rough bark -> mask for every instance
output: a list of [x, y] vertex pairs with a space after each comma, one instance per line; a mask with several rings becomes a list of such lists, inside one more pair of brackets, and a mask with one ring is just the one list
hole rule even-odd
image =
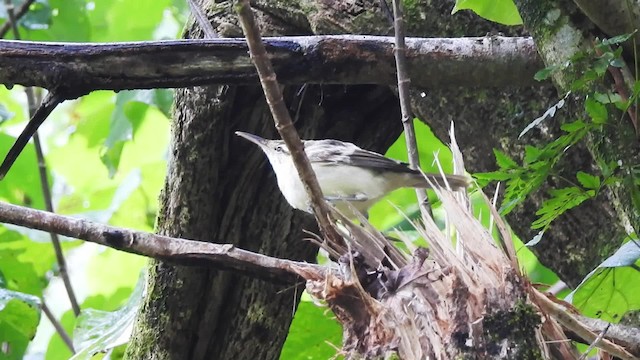
[[[94, 44], [0, 41], [0, 83], [33, 86], [75, 94], [84, 94], [94, 90], [114, 90], [156, 88], [173, 88], [216, 84], [237, 85], [255, 84], [257, 78], [255, 68], [249, 57], [246, 41], [242, 39], [220, 39], [210, 39]], [[496, 37], [477, 38], [407, 38], [407, 44], [411, 78], [417, 84], [432, 87], [456, 87], [477, 84], [484, 86], [526, 86], [534, 83], [533, 76], [541, 64], [531, 37]], [[313, 83], [318, 84], [395, 84], [395, 69], [393, 59], [393, 39], [389, 37], [343, 35], [339, 36], [274, 37], [263, 39], [279, 80], [283, 84]], [[472, 75], [464, 72], [471, 67], [475, 69]]]

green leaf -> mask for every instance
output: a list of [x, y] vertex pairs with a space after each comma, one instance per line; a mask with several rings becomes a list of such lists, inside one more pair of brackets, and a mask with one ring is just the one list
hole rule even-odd
[[73, 334], [74, 334], [74, 347], [77, 352], [70, 360], [91, 359], [95, 354], [106, 351], [128, 342], [130, 334], [127, 331], [133, 324], [137, 311], [141, 304], [147, 277], [143, 274], [139, 276], [137, 284], [127, 302], [118, 310], [111, 312], [92, 309], [83, 309], [83, 311], [77, 319]]
[[[336, 348], [340, 347], [342, 335], [342, 331], [340, 325], [333, 319], [333, 315], [328, 309], [319, 307], [308, 301], [301, 301], [294, 317], [291, 327], [279, 359], [288, 360], [298, 360], [329, 359], [336, 355]], [[334, 347], [328, 344], [332, 344], [336, 347]]]
[[577, 121], [562, 124], [561, 126], [561, 130], [571, 133], [583, 130], [587, 127], [587, 125], [584, 121], [580, 120], [575, 120]]
[[605, 93], [597, 92], [594, 93], [593, 96], [596, 100], [602, 104], [620, 103], [622, 100], [619, 94], [615, 93], [609, 91], [609, 92]]
[[454, 14], [458, 11], [468, 9], [473, 11], [480, 16], [486, 19], [506, 25], [522, 25], [522, 20], [515, 5], [512, 0], [494, 0], [490, 1], [482, 0], [456, 0], [456, 3], [451, 13]]
[[494, 154], [496, 158], [496, 161], [498, 165], [501, 169], [514, 169], [519, 167], [519, 165], [505, 153], [497, 149], [493, 149]]
[[630, 39], [638, 30], [636, 30], [631, 33], [619, 35], [608, 39], [604, 39], [601, 43], [604, 45], [613, 45], [622, 43]]
[[577, 206], [586, 200], [595, 196], [595, 192], [591, 191], [584, 191], [577, 187], [568, 187], [566, 188], [549, 190], [549, 192], [552, 196], [551, 198], [543, 202], [542, 206], [536, 213], [539, 217], [530, 227], [534, 229], [540, 229], [548, 227], [552, 222], [565, 212]]
[[0, 340], [3, 344], [3, 352], [0, 352], [0, 358], [5, 359], [22, 359], [28, 344], [34, 338], [40, 319], [40, 301], [37, 297], [18, 292], [0, 288]]
[[535, 81], [543, 81], [547, 79], [551, 76], [551, 74], [557, 70], [557, 67], [553, 66], [551, 67], [547, 67], [543, 69], [538, 71], [534, 76]]
[[578, 181], [579, 181], [582, 186], [588, 189], [594, 189], [596, 190], [600, 188], [601, 181], [599, 177], [594, 175], [590, 175], [590, 174], [580, 171], [579, 171], [576, 176]]
[[636, 239], [625, 243], [610, 257], [589, 274], [585, 278], [575, 291], [571, 293], [568, 299], [575, 306], [586, 316], [600, 318], [606, 321], [618, 322], [623, 314], [629, 311], [640, 309], [640, 299], [637, 295], [640, 290], [640, 272], [638, 268], [640, 256], [640, 245]]
[[585, 102], [585, 108], [594, 123], [599, 124], [603, 124], [607, 122], [608, 118], [608, 112], [604, 104], [598, 101], [594, 97], [588, 96]]
[[86, 42], [90, 41], [91, 35], [91, 26], [87, 14], [87, 4], [85, 0], [49, 0], [49, 9], [44, 3], [40, 7], [40, 14], [26, 31], [21, 32], [22, 37], [26, 40], [41, 41], [57, 41], [80, 42]]

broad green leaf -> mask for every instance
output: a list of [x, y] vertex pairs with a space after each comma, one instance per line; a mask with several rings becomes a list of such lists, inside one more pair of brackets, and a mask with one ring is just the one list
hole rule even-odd
[[578, 181], [579, 181], [582, 186], [588, 189], [599, 189], [600, 187], [601, 182], [599, 177], [580, 171], [579, 171], [576, 176]]
[[329, 359], [336, 355], [337, 350], [342, 342], [342, 330], [329, 309], [319, 307], [308, 301], [301, 301], [299, 305], [279, 359], [288, 360], [300, 360]]
[[[106, 311], [114, 311], [124, 304], [130, 296], [132, 292], [132, 287], [127, 288], [120, 288], [116, 291], [108, 295], [93, 295], [86, 298], [81, 305], [81, 309], [92, 309]], [[68, 360], [72, 355], [58, 334], [54, 334], [51, 338], [47, 347], [45, 360]], [[68, 334], [73, 334], [76, 321], [71, 309], [63, 314], [60, 321]]]
[[112, 312], [90, 309], [84, 309], [82, 313], [77, 319], [73, 334], [74, 343], [74, 347], [78, 352], [70, 359], [75, 360], [81, 360], [90, 359], [97, 353], [106, 351], [128, 342], [135, 317], [142, 300], [146, 283], [146, 275], [141, 275], [134, 290], [125, 304], [119, 309]]
[[17, 291], [37, 296], [41, 296], [46, 283], [43, 273], [38, 273], [36, 266], [26, 255], [31, 245], [29, 241], [18, 234], [0, 227], [0, 272], [3, 276], [5, 285], [3, 286], [11, 290]]
[[456, 3], [452, 11], [452, 15], [461, 10], [468, 9], [473, 11], [480, 16], [486, 19], [499, 23], [507, 25], [520, 25], [523, 23], [515, 5], [512, 0], [493, 0], [489, 1], [485, 0], [456, 0]]
[[40, 300], [36, 297], [22, 293], [0, 288], [0, 341], [2, 345], [0, 352], [0, 358], [5, 359], [22, 359], [28, 344], [35, 335], [38, 324], [40, 320]]
[[604, 104], [598, 101], [594, 97], [588, 96], [585, 102], [585, 108], [594, 123], [599, 124], [603, 124], [607, 122], [608, 116], [608, 112]]
[[615, 93], [609, 91], [609, 92], [605, 93], [597, 92], [593, 94], [594, 99], [603, 104], [620, 103], [622, 100], [619, 94]]
[[85, 42], [89, 41], [91, 37], [91, 25], [86, 11], [87, 3], [85, 0], [48, 0], [50, 10], [44, 7], [40, 10], [43, 12], [36, 22], [46, 21], [48, 16], [50, 16], [49, 25], [43, 24], [34, 24], [30, 30], [21, 32], [23, 39], [38, 41], [56, 41]]
[[617, 322], [628, 311], [640, 309], [640, 299], [637, 295], [640, 291], [640, 272], [639, 268], [640, 262], [640, 245], [636, 239], [625, 243], [610, 257], [601, 264], [585, 278], [575, 291], [569, 297], [570, 301], [586, 316], [600, 318], [606, 321]]
[[548, 79], [551, 75], [558, 68], [554, 67], [547, 67], [541, 70], [540, 70], [534, 75], [534, 79], [537, 81], [542, 81]]

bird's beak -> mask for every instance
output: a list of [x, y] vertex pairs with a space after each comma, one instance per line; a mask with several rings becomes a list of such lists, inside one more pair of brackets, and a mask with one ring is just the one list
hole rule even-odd
[[266, 145], [267, 140], [263, 138], [256, 135], [244, 132], [238, 131], [236, 131], [235, 134], [261, 147], [267, 146]]

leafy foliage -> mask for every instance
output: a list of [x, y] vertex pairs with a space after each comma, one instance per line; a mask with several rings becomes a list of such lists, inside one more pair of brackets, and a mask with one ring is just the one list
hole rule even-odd
[[556, 170], [567, 152], [589, 134], [600, 131], [608, 124], [610, 115], [609, 107], [624, 109], [628, 107], [633, 99], [624, 103], [618, 94], [588, 91], [593, 83], [601, 80], [610, 66], [621, 66], [621, 48], [612, 51], [610, 46], [628, 40], [631, 34], [600, 41], [589, 54], [580, 54], [565, 64], [544, 69], [536, 74], [536, 79], [542, 80], [559, 71], [575, 72], [579, 74], [571, 85], [572, 90], [543, 114], [530, 123], [520, 134], [520, 138], [532, 129], [541, 125], [543, 121], [553, 118], [565, 105], [567, 101], [578, 98], [584, 100], [584, 117], [561, 125], [562, 134], [554, 140], [541, 146], [525, 146], [525, 154], [520, 164], [502, 152], [495, 150], [496, 161], [499, 169], [494, 172], [475, 175], [483, 185], [491, 181], [505, 181], [506, 187], [501, 211], [505, 214], [511, 211], [545, 183], [549, 177], [554, 177], [570, 186], [548, 190], [550, 198], [542, 203], [542, 207], [535, 213], [540, 217], [532, 223], [532, 229], [542, 229], [539, 236], [557, 219], [565, 212], [598, 195], [603, 186], [609, 185], [622, 180], [614, 175], [619, 166], [617, 163], [600, 164], [601, 175], [589, 174], [581, 171], [576, 174], [577, 183], [572, 179], [565, 179]]
[[612, 255], [587, 276], [569, 298], [576, 307], [586, 316], [598, 318], [611, 322], [618, 322], [626, 312], [640, 309], [640, 299], [637, 295], [640, 290], [640, 243], [634, 238], [624, 244]]

